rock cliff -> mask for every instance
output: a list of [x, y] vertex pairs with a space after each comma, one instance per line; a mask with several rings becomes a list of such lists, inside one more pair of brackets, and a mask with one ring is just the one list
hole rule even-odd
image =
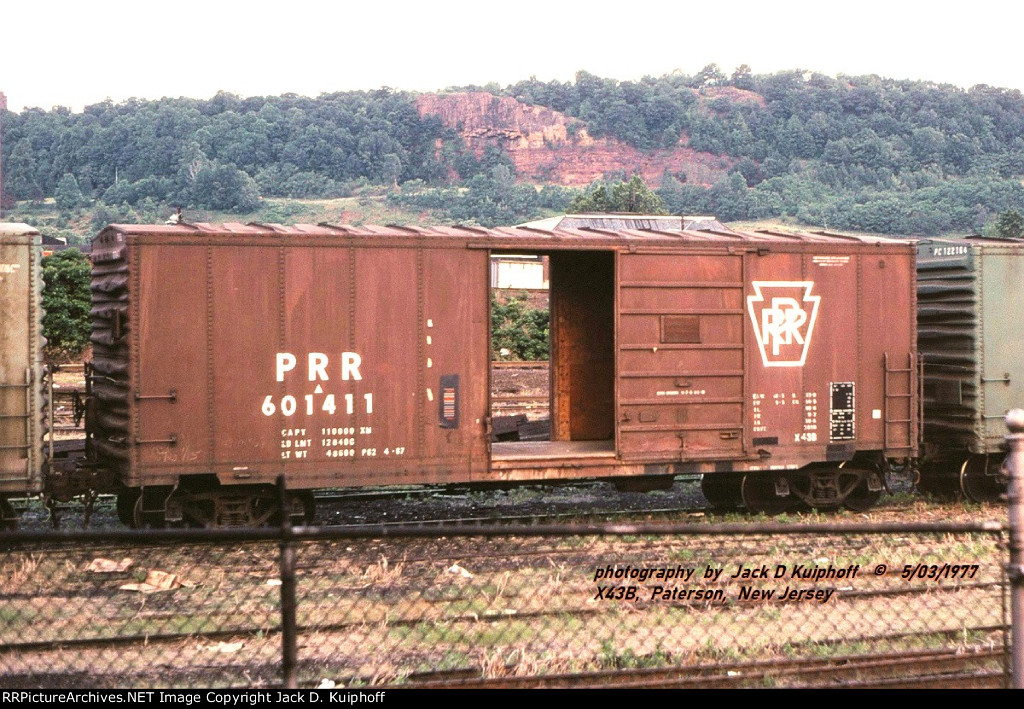
[[479, 156], [489, 144], [501, 146], [514, 162], [520, 179], [571, 186], [584, 186], [614, 171], [641, 175], [648, 184], [658, 187], [665, 172], [684, 173], [689, 183], [709, 185], [721, 178], [732, 164], [726, 157], [696, 151], [685, 145], [685, 138], [674, 148], [643, 151], [612, 138], [595, 138], [589, 135], [584, 125], [575, 119], [548, 108], [524, 104], [510, 97], [500, 97], [483, 92], [422, 95], [417, 101], [419, 114], [437, 116], [447, 126], [457, 131], [471, 149]]

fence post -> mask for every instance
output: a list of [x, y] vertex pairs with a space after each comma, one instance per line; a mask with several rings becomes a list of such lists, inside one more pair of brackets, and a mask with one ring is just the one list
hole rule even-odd
[[283, 686], [287, 689], [298, 689], [296, 672], [297, 654], [296, 588], [295, 567], [295, 550], [291, 527], [290, 512], [283, 474], [277, 481], [278, 495], [281, 515], [280, 569], [281, 591], [280, 596], [282, 643], [282, 668]]
[[1007, 572], [1011, 585], [1012, 684], [1014, 688], [1024, 688], [1024, 409], [1015, 409], [1006, 413], [1005, 422], [1010, 434], [1005, 437], [1009, 450], [1006, 461], [1006, 466], [1009, 476], [1007, 492], [1009, 511], [1010, 558]]

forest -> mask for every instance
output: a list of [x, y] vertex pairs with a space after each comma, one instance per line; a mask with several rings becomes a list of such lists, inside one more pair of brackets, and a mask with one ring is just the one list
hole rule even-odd
[[[965, 88], [868, 76], [832, 77], [803, 70], [759, 76], [744, 65], [728, 76], [712, 64], [695, 75], [674, 74], [632, 82], [606, 79], [581, 71], [569, 82], [526, 80], [507, 86], [465, 87], [560, 111], [593, 136], [608, 136], [645, 151], [680, 144], [726, 158], [731, 168], [715, 185], [692, 183], [686, 174], [666, 172], [652, 188], [670, 213], [712, 214], [724, 221], [779, 220], [796, 225], [900, 235], [967, 234], [991, 228], [1000, 212], [1024, 210], [1024, 98], [1019, 91], [983, 86]], [[4, 112], [2, 148], [5, 216], [46, 203], [59, 215], [55, 226], [87, 232], [111, 221], [147, 221], [170, 214], [177, 207], [243, 215], [254, 213], [268, 198], [303, 200], [371, 196], [421, 221], [506, 225], [565, 210], [582, 191], [555, 184], [533, 184], [516, 175], [512, 161], [497, 146], [475, 156], [456, 131], [417, 111], [414, 93], [383, 88], [378, 91], [243, 98], [222, 92], [207, 100], [180, 98], [97, 103], [79, 113], [61, 108]], [[608, 181], [629, 179], [627, 174], [608, 174]]]

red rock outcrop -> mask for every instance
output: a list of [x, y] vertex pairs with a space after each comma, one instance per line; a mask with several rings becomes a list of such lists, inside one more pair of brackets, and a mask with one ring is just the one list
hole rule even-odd
[[610, 172], [620, 171], [629, 174], [640, 174], [649, 185], [658, 186], [665, 172], [684, 173], [690, 183], [709, 185], [721, 178], [732, 165], [727, 157], [695, 151], [685, 144], [685, 138], [674, 148], [643, 151], [612, 138], [593, 138], [579, 121], [551, 109], [521, 103], [510, 97], [501, 97], [483, 92], [430, 94], [420, 96], [417, 102], [420, 115], [437, 115], [446, 126], [457, 131], [478, 157], [488, 145], [498, 145], [504, 148], [514, 163], [520, 179], [573, 186], [584, 186]]

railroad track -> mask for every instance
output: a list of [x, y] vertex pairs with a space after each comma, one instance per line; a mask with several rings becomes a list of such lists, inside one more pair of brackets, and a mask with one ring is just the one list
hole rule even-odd
[[413, 675], [403, 687], [420, 688], [714, 688], [829, 686], [839, 688], [1007, 688], [1006, 655], [1002, 650], [983, 649], [968, 652], [950, 651], [848, 656], [828, 659], [793, 660], [741, 663], [720, 663], [681, 668], [658, 669], [646, 668], [535, 677], [477, 677], [478, 671], [457, 670]]
[[[967, 653], [947, 652], [912, 655], [865, 656], [767, 663], [731, 663], [690, 668], [618, 670], [537, 677], [500, 676], [481, 678], [479, 668], [414, 674], [398, 685], [372, 683], [375, 678], [354, 678], [352, 684], [339, 681], [336, 686], [357, 686], [364, 690], [394, 687], [413, 689], [501, 688], [516, 689], [541, 688], [705, 688], [709, 689], [775, 687], [986, 689], [1009, 688], [1005, 653], [994, 649]], [[116, 674], [106, 679], [103, 673], [82, 672], [70, 674], [47, 673], [13, 674], [5, 676], [5, 686], [12, 688], [72, 688], [123, 687], [123, 677]], [[279, 679], [280, 669], [276, 663], [246, 664], [244, 669], [251, 686], [274, 686]], [[176, 678], [162, 668], [143, 675], [147, 686], [164, 686]], [[200, 666], [190, 667], [190, 673], [213, 677], [226, 674], [223, 666]], [[312, 674], [316, 668], [305, 669], [310, 663], [299, 662], [300, 674]]]
[[545, 369], [549, 368], [549, 363], [547, 360], [533, 361], [509, 361], [497, 360], [492, 362], [492, 367], [496, 369], [509, 370], [513, 370], [524, 369], [528, 370], [533, 369]]
[[[955, 646], [960, 629], [867, 636], [836, 641], [836, 656], [825, 658], [778, 658], [761, 661], [733, 661], [693, 664], [664, 655], [656, 659], [632, 658], [636, 663], [655, 662], [661, 667], [629, 667], [577, 673], [536, 676], [516, 676], [516, 666], [488, 666], [488, 677], [481, 677], [481, 667], [416, 673], [405, 677], [400, 686], [412, 688], [446, 687], [451, 688], [613, 687], [626, 688], [656, 687], [689, 688], [765, 687], [778, 686], [983, 688], [1006, 686], [1006, 652], [999, 646], [975, 646], [895, 653], [844, 655], [840, 643], [905, 642], [926, 634], [932, 641], [944, 634]], [[114, 650], [131, 653], [157, 653], [187, 644], [203, 647], [210, 643], [274, 642], [280, 626], [258, 626], [227, 629], [121, 635], [116, 637], [64, 638], [42, 642], [12, 642], [0, 644], [0, 654], [22, 658], [53, 653], [84, 653]], [[326, 636], [344, 637], [366, 628], [366, 619], [356, 618], [343, 622], [324, 622], [297, 626], [300, 647]], [[2, 673], [5, 686], [69, 687], [70, 673]], [[565, 620], [565, 610], [516, 614], [518, 624]], [[579, 623], [615, 612], [601, 606], [575, 610], [572, 615]], [[387, 623], [393, 632], [420, 627], [423, 618], [390, 618]], [[220, 665], [217, 670], [236, 676], [253, 677], [252, 663], [245, 661], [235, 667]], [[373, 676], [346, 676], [341, 686], [378, 686]], [[168, 667], [158, 677], [163, 683], [175, 679], [175, 673], [194, 674], [197, 667], [178, 670]], [[473, 623], [505, 623], [508, 617], [471, 614]], [[91, 682], [82, 686], [105, 686], [99, 670], [83, 677]], [[473, 596], [447, 595], [445, 604], [471, 603]], [[797, 655], [811, 648], [800, 642], [787, 644], [787, 652]], [[998, 635], [1006, 632], [1002, 625], [972, 629]], [[816, 643], [813, 652], [821, 652], [821, 645]], [[265, 674], [271, 679], [277, 673], [270, 671]], [[909, 596], [913, 593], [904, 591], [896, 595]], [[110, 686], [119, 686], [116, 678]]]
[[[577, 524], [610, 521], [679, 521], [687, 518], [728, 517], [730, 512], [710, 509], [698, 490], [674, 492], [673, 497], [682, 497], [681, 504], [664, 505], [665, 496], [655, 497], [642, 493], [614, 493], [609, 482], [593, 481], [541, 488], [526, 486], [512, 489], [509, 494], [535, 495], [537, 499], [518, 502], [488, 498], [486, 491], [466, 486], [447, 488], [424, 486], [409, 486], [395, 489], [385, 488], [317, 491], [315, 497], [317, 508], [315, 524], [335, 528], [363, 528], [369, 525], [383, 530], [409, 526], [431, 527], [533, 524]], [[57, 528], [121, 528], [116, 516], [114, 495], [99, 495], [87, 526], [85, 522], [85, 504], [79, 500], [52, 504], [58, 520]], [[940, 512], [944, 508], [963, 511], [958, 503], [938, 502], [925, 503], [921, 497], [904, 497], [897, 500], [883, 500], [870, 514], [875, 521], [906, 521], [906, 515], [923, 504]], [[52, 518], [39, 499], [12, 499], [13, 506], [19, 517], [21, 529], [53, 528]], [[580, 494], [580, 502], [565, 499], [567, 489]], [[574, 507], [570, 510], [538, 511], [539, 507]], [[848, 514], [843, 511], [814, 513], [827, 518], [834, 514]], [[461, 514], [457, 510], [467, 505], [474, 510], [471, 514]], [[741, 517], [754, 521], [758, 518], [736, 511]], [[683, 480], [677, 487], [693, 481]]]
[[[568, 688], [573, 687], [668, 688], [810, 687], [858, 688], [877, 687], [904, 688], [1006, 688], [1008, 655], [1000, 645], [966, 646], [895, 653], [844, 654], [839, 644], [907, 641], [926, 634], [932, 641], [943, 635], [955, 646], [960, 628], [947, 631], [866, 636], [836, 642], [835, 657], [786, 657], [773, 659], [692, 664], [680, 657], [632, 658], [635, 663], [655, 662], [659, 667], [621, 667], [593, 671], [522, 676], [515, 665], [464, 668], [406, 674], [398, 685], [407, 688]], [[207, 643], [242, 644], [253, 641], [274, 643], [281, 627], [258, 627], [200, 631], [140, 634], [111, 637], [0, 644], [0, 653], [21, 658], [52, 653], [85, 653], [115, 650], [121, 653], [157, 653], [186, 644], [211, 647]], [[1, 673], [6, 687], [79, 687], [72, 672], [44, 672]], [[355, 618], [349, 621], [298, 626], [298, 643], [302, 648], [325, 636], [345, 637], [366, 628], [365, 619]], [[264, 676], [271, 686], [278, 675], [274, 665], [241, 661], [234, 665], [230, 662], [207, 668], [233, 678]], [[394, 685], [375, 676], [350, 675], [336, 681], [342, 686], [385, 687]], [[124, 685], [123, 670], [104, 683], [102, 670], [81, 675], [84, 687]], [[565, 611], [516, 614], [518, 624], [565, 620]], [[201, 667], [178, 668], [167, 665], [153, 681], [179, 683], [176, 675], [193, 676]], [[390, 632], [410, 631], [422, 625], [423, 618], [389, 618]], [[571, 615], [579, 622], [600, 617], [610, 612], [603, 608], [578, 609]], [[811, 648], [800, 642], [787, 644], [787, 653], [821, 652], [820, 643]], [[508, 622], [504, 616], [472, 616], [473, 624]], [[997, 636], [1007, 632], [1001, 625], [973, 629]], [[456, 595], [445, 598], [449, 604], [467, 603], [475, 599]], [[312, 661], [303, 664], [321, 668], [319, 663]]]

